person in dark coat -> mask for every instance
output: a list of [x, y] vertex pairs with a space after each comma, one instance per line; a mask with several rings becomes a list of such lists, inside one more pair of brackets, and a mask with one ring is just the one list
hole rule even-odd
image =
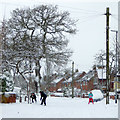
[[43, 104], [43, 102], [46, 107], [46, 101], [47, 95], [42, 91], [40, 91], [41, 99], [40, 97], [41, 103], [42, 106]]
[[34, 99], [36, 103], [36, 97], [35, 93], [31, 93], [31, 96], [30, 96], [32, 99], [32, 103], [34, 103]]

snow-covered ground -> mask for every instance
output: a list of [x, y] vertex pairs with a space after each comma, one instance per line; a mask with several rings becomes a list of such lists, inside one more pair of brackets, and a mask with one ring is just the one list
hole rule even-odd
[[[0, 114], [0, 118], [118, 118], [118, 104], [115, 104], [115, 101], [110, 99], [110, 104], [106, 105], [106, 99], [101, 100], [103, 101], [96, 102], [93, 104], [88, 104], [88, 98], [74, 98], [56, 97], [48, 97], [47, 100], [47, 106], [41, 106], [39, 100], [38, 101], [37, 103], [29, 104], [26, 102], [19, 103], [18, 100], [16, 103], [8, 104], [0, 104], [0, 112], [3, 114]], [[39, 97], [37, 98], [39, 99]]]

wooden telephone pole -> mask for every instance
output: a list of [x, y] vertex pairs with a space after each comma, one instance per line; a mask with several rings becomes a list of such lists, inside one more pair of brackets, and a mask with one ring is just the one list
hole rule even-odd
[[110, 82], [110, 78], [109, 65], [109, 17], [111, 14], [109, 12], [109, 8], [110, 7], [106, 8], [106, 13], [103, 15], [106, 15], [106, 104], [109, 104], [109, 90]]

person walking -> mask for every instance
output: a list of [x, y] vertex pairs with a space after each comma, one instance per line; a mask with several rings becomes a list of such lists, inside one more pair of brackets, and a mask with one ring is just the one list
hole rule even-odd
[[47, 95], [42, 91], [40, 91], [41, 99], [40, 97], [41, 105], [43, 105], [43, 102], [46, 107], [46, 101]]
[[88, 104], [90, 104], [91, 100], [94, 105], [93, 99], [93, 95], [91, 91], [88, 95], [89, 96], [89, 100]]

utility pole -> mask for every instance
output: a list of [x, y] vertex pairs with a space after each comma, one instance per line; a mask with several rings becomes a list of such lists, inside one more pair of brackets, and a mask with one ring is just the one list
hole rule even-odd
[[109, 17], [111, 14], [109, 12], [109, 8], [110, 7], [106, 8], [106, 13], [103, 15], [106, 15], [106, 104], [109, 104], [109, 87], [110, 81], [109, 76], [110, 78], [109, 71]]
[[72, 98], [74, 98], [74, 62], [72, 62]]
[[117, 42], [118, 44], [117, 40], [118, 36], [117, 38], [118, 33], [119, 32], [115, 30], [111, 30], [111, 31], [116, 33], [116, 59], [115, 72], [115, 82], [114, 80], [115, 86], [115, 103], [117, 103], [117, 71], [118, 73], [117, 64], [117, 58], [118, 54], [117, 49]]

